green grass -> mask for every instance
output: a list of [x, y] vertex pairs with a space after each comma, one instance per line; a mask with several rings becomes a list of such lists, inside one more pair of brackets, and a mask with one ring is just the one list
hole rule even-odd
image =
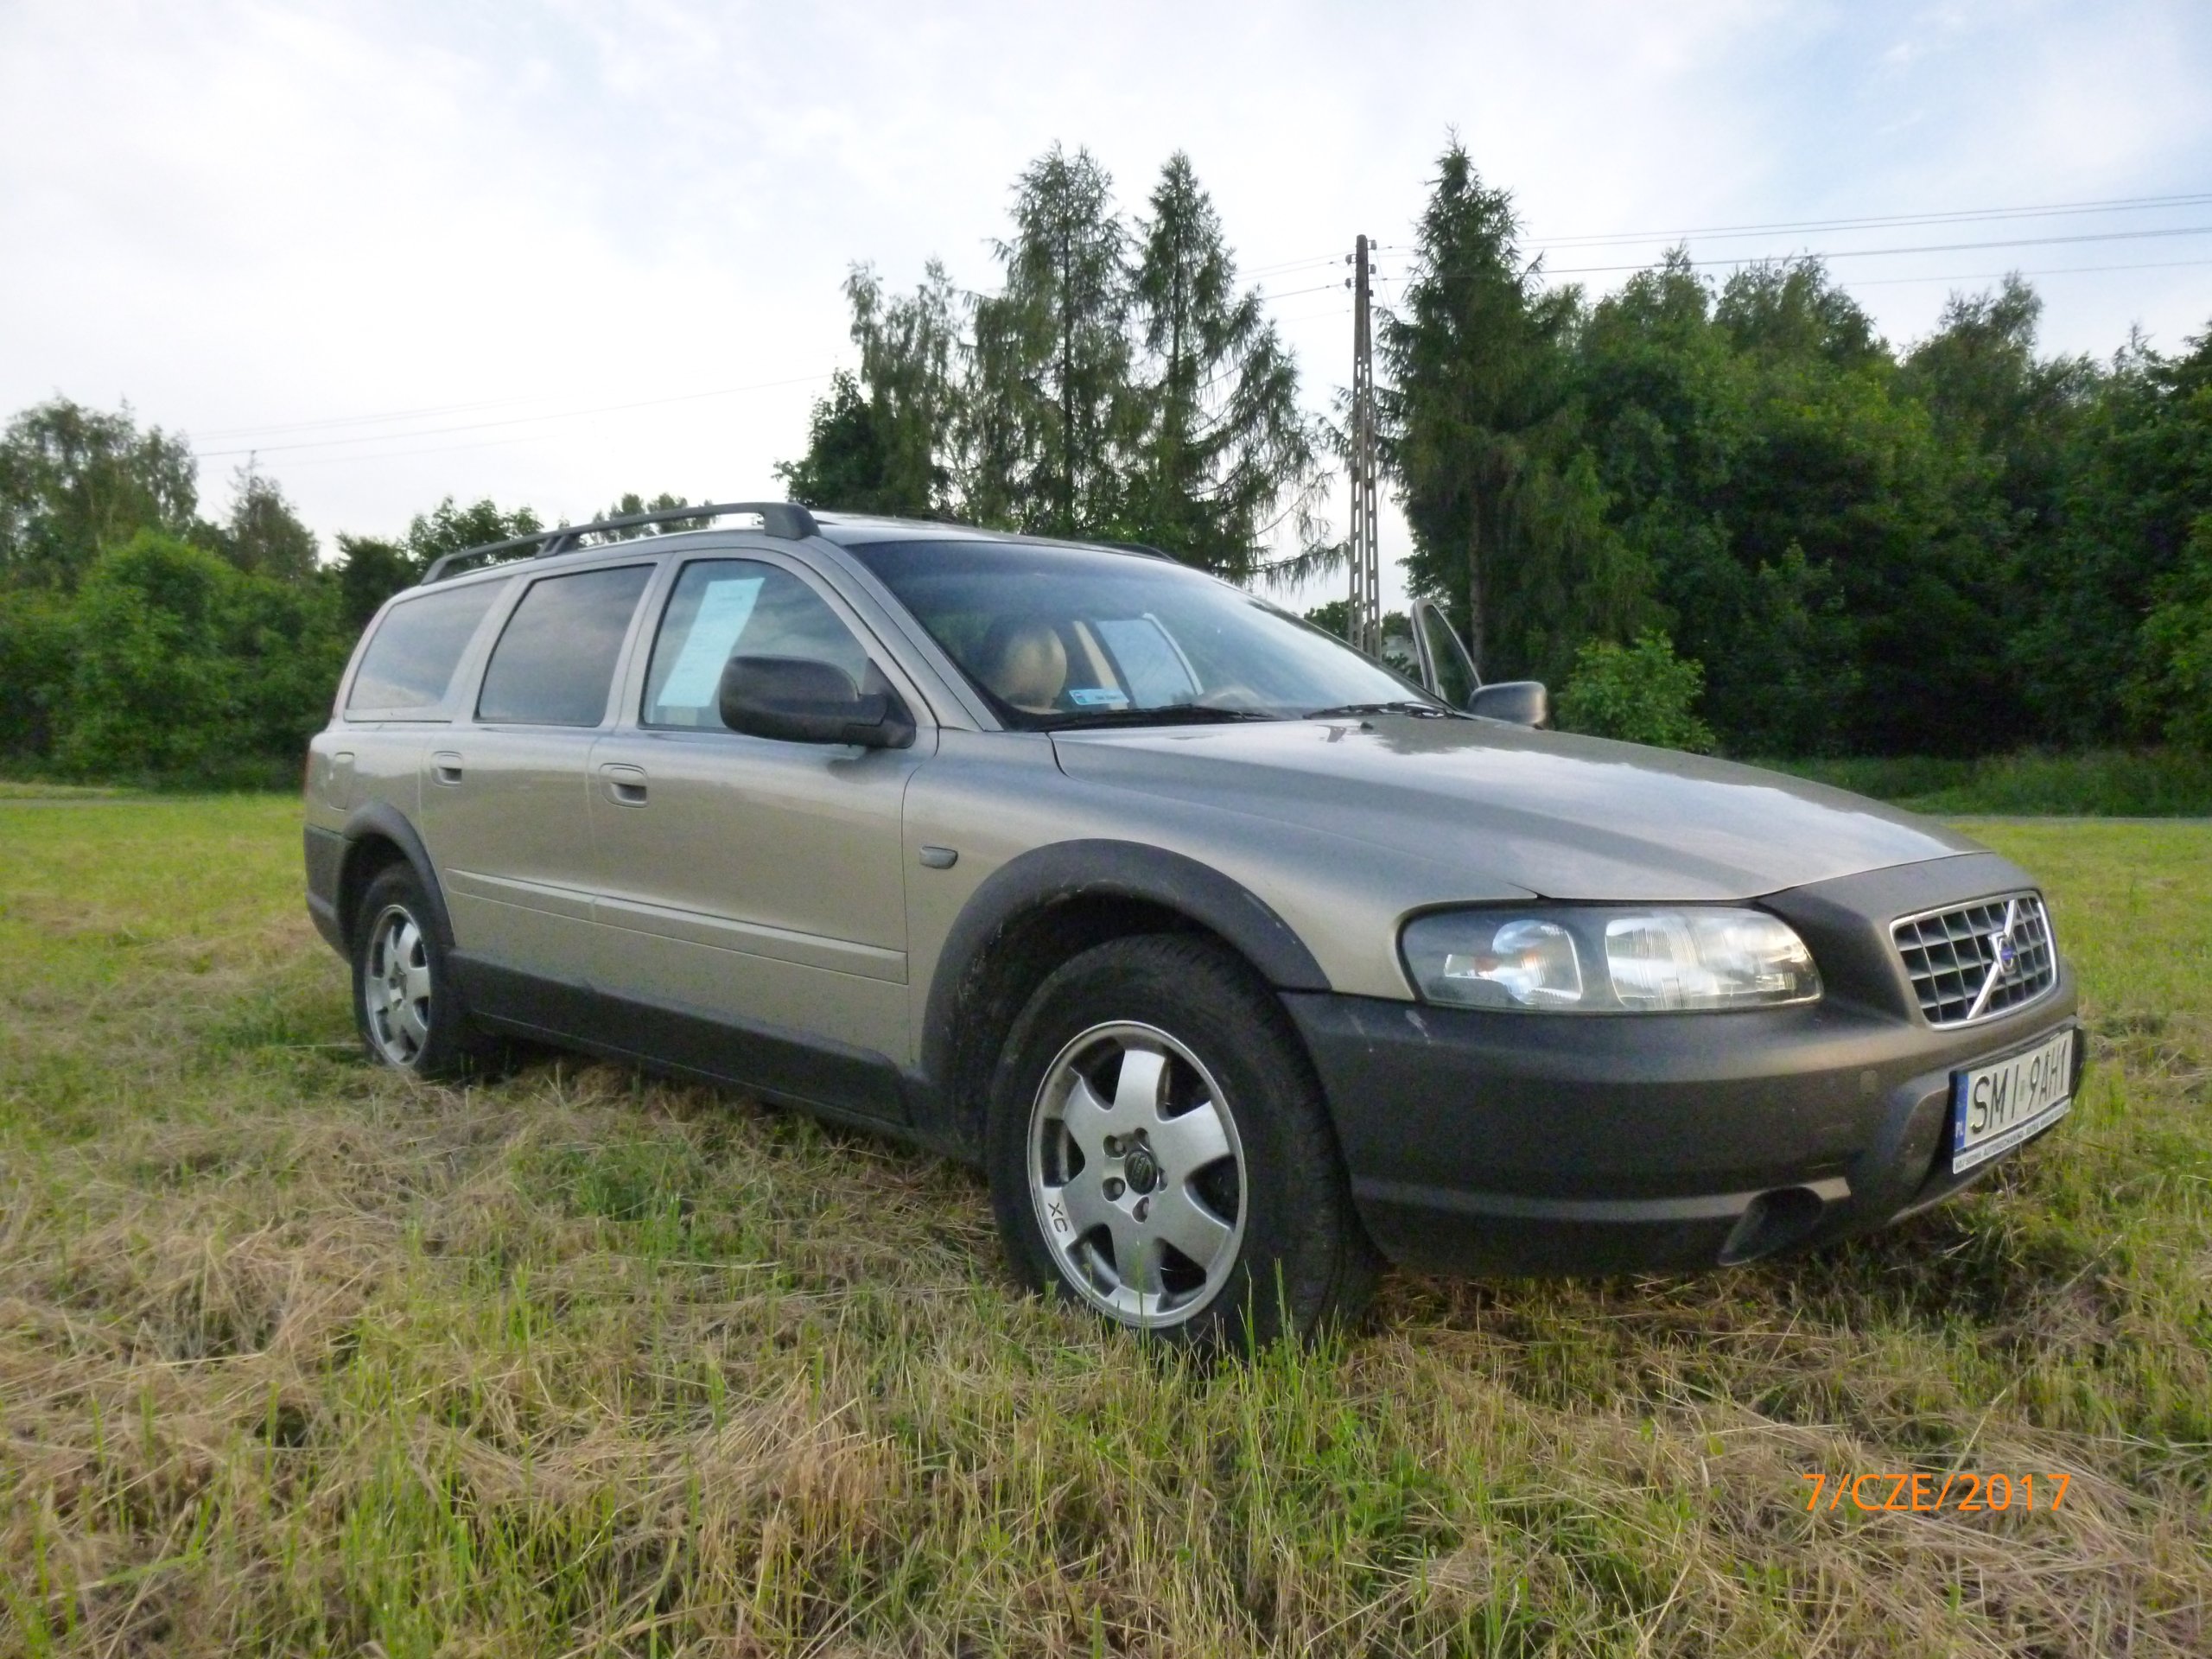
[[301, 751], [277, 756], [248, 754], [236, 756], [188, 772], [148, 771], [86, 775], [59, 769], [50, 762], [26, 755], [0, 756], [0, 799], [10, 796], [44, 796], [137, 793], [183, 796], [222, 792], [292, 792], [299, 787], [302, 773]]
[[[2048, 883], [2063, 943], [2082, 969], [2098, 1060], [2073, 1121], [1962, 1201], [1869, 1241], [1736, 1273], [1560, 1285], [1389, 1277], [1372, 1319], [1330, 1345], [1205, 1370], [1014, 1293], [975, 1177], [919, 1155], [615, 1067], [547, 1059], [468, 1090], [409, 1084], [356, 1058], [338, 964], [302, 918], [295, 805], [238, 798], [48, 810], [0, 803], [0, 1654], [2204, 1654], [2212, 1637], [2212, 828], [2186, 825], [1996, 825], [1986, 835]], [[2064, 1506], [2030, 1516], [1807, 1513], [1804, 1473], [1956, 1469], [2070, 1474]]]
[[48, 799], [98, 800], [116, 798], [124, 791], [114, 786], [75, 785], [0, 777], [0, 801]]
[[1944, 815], [2146, 817], [2212, 817], [2212, 756], [2177, 750], [2099, 750], [2069, 753], [2026, 752], [1968, 760], [1865, 757], [1816, 760], [1766, 760], [1758, 763], [1928, 813]]

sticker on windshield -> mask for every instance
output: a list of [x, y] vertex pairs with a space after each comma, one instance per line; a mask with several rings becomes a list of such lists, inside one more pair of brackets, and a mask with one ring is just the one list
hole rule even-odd
[[1071, 702], [1081, 707], [1105, 706], [1120, 707], [1128, 705], [1129, 698], [1116, 688], [1070, 688], [1066, 694]]

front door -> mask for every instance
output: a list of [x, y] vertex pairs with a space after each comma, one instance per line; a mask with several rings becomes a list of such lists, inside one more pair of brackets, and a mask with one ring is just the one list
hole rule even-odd
[[1482, 682], [1474, 662], [1440, 607], [1435, 601], [1424, 599], [1414, 602], [1412, 621], [1420, 659], [1420, 677], [1431, 692], [1455, 708], [1465, 709]]
[[597, 851], [595, 976], [602, 987], [749, 1032], [767, 1051], [846, 1050], [855, 1062], [904, 1061], [909, 1049], [901, 808], [906, 782], [935, 740], [925, 721], [914, 747], [902, 751], [784, 741], [732, 733], [719, 720], [718, 690], [723, 666], [734, 653], [795, 657], [830, 663], [861, 683], [872, 656], [850, 619], [797, 567], [764, 557], [694, 559], [670, 583], [635, 704], [592, 749], [590, 809]]

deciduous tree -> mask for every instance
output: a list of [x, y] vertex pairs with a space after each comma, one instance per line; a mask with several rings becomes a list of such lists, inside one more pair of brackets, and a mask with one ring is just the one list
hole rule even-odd
[[298, 516], [276, 480], [261, 473], [250, 460], [235, 473], [233, 504], [228, 519], [217, 534], [218, 550], [242, 570], [285, 582], [304, 582], [314, 575], [318, 566], [316, 537]]
[[0, 438], [0, 585], [71, 588], [105, 547], [118, 545], [143, 528], [181, 536], [192, 527], [197, 499], [195, 462], [186, 438], [154, 427], [141, 432], [128, 405], [117, 414], [101, 413], [59, 397], [16, 415]]

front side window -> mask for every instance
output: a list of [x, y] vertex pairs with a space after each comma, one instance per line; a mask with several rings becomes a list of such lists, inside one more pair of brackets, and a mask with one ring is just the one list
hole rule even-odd
[[652, 571], [641, 564], [547, 578], [534, 582], [505, 625], [487, 665], [477, 706], [478, 719], [489, 722], [582, 727], [597, 726], [605, 715], [613, 672], [631, 620]]
[[476, 628], [505, 585], [495, 581], [402, 600], [387, 610], [366, 648], [347, 696], [347, 710], [410, 711], [435, 709], [443, 702], [461, 657]]
[[1230, 585], [1165, 559], [1084, 548], [938, 540], [861, 545], [850, 549], [898, 597], [1013, 727], [1046, 730], [1088, 723], [1144, 724], [1149, 718], [1289, 719], [1347, 706], [1434, 702], [1416, 686], [1327, 634]]
[[719, 691], [723, 669], [734, 656], [775, 656], [829, 663], [846, 673], [857, 688], [865, 679], [869, 661], [864, 645], [804, 582], [778, 567], [755, 560], [698, 560], [685, 566], [666, 604], [649, 669], [642, 720], [648, 726], [726, 730], [719, 715]]

